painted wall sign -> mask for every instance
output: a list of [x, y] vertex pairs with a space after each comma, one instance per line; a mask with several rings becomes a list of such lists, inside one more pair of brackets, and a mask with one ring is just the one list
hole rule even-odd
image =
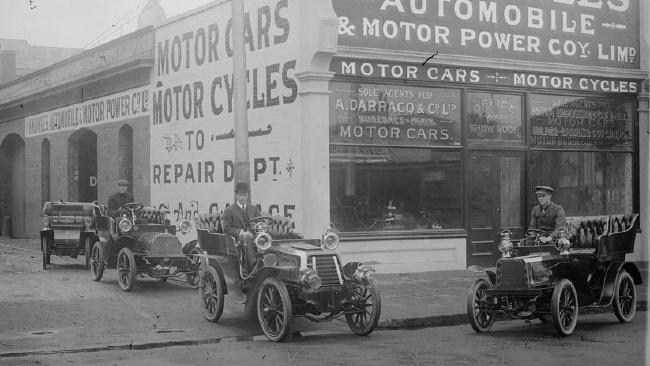
[[517, 141], [523, 141], [522, 122], [522, 97], [519, 95], [512, 95], [495, 93], [477, 92], [467, 92], [467, 113], [469, 118], [467, 125], [467, 135], [469, 139], [475, 139], [483, 141], [488, 140]]
[[29, 137], [65, 131], [73, 131], [85, 127], [89, 127], [133, 118], [149, 116], [149, 87], [142, 87], [89, 100], [50, 111], [27, 117], [25, 121], [25, 136]]
[[633, 140], [634, 132], [633, 127], [634, 101], [597, 98], [531, 94], [529, 106], [529, 110], [531, 125], [531, 147], [538, 148], [598, 150], [633, 151]]
[[344, 46], [373, 48], [447, 54], [581, 65], [636, 69], [640, 68], [640, 35], [639, 0], [436, 0], [333, 0], [333, 6], [339, 18], [339, 44]]
[[[172, 223], [181, 218], [193, 219], [197, 213], [220, 212], [233, 201], [234, 153], [234, 97], [231, 6], [225, 1], [203, 11], [156, 28], [155, 62], [152, 79], [155, 86], [152, 91], [152, 118], [150, 134], [151, 154], [151, 204], [170, 211]], [[249, 146], [252, 202], [275, 214], [294, 216], [299, 227], [300, 195], [295, 194], [300, 188], [300, 145], [292, 142], [300, 140], [300, 123], [297, 109], [293, 105], [298, 97], [298, 84], [294, 74], [299, 51], [296, 30], [299, 24], [297, 0], [253, 0], [245, 2], [245, 45], [247, 54]]]
[[641, 80], [587, 76], [533, 72], [463, 67], [426, 63], [423, 67], [422, 63], [408, 63], [388, 61], [379, 61], [366, 59], [334, 58], [330, 65], [330, 70], [341, 76], [357, 76], [387, 79], [424, 80], [445, 83], [462, 83], [472, 85], [489, 85], [509, 87], [519, 87], [556, 90], [569, 90], [623, 94], [636, 93], [640, 88]]
[[340, 82], [330, 82], [332, 93], [330, 99], [330, 143], [375, 144], [384, 145], [435, 146], [461, 145], [460, 122], [460, 89], [427, 88], [398, 85], [386, 85]]

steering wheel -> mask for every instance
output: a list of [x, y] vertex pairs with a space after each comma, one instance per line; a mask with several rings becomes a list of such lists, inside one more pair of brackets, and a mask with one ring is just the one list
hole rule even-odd
[[547, 236], [551, 235], [547, 232], [543, 230], [537, 229], [528, 229], [527, 232], [527, 237], [530, 239], [534, 239], [534, 241], [535, 245], [539, 245], [541, 244], [540, 237], [543, 236]]
[[126, 210], [131, 212], [135, 212], [139, 211], [143, 209], [144, 205], [136, 202], [129, 202], [131, 203], [126, 203], [122, 205], [122, 208]]
[[249, 219], [249, 223], [254, 227], [257, 223], [263, 223], [267, 225], [269, 225], [272, 223], [273, 219], [269, 216], [262, 215], [257, 217]]

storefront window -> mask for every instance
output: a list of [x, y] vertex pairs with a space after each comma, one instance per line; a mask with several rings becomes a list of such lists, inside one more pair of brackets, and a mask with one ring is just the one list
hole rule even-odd
[[398, 231], [457, 229], [462, 228], [461, 197], [461, 151], [442, 151], [437, 149], [372, 146], [352, 146], [330, 145], [331, 219], [338, 229], [344, 232], [359, 231]]
[[537, 151], [532, 154], [534, 185], [542, 184], [557, 187], [552, 200], [563, 206], [567, 215], [592, 215], [630, 213], [633, 209], [633, 188], [632, 181], [633, 173], [632, 154], [626, 153], [598, 152], [565, 152]]
[[481, 92], [467, 92], [467, 109], [468, 123], [466, 123], [467, 129], [467, 135], [470, 141], [477, 142], [484, 144], [493, 141], [523, 144], [522, 119], [522, 97], [519, 95], [511, 95], [495, 93]]

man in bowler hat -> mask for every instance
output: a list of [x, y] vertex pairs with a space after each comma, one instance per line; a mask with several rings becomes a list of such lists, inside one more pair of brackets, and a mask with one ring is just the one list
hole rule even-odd
[[259, 209], [248, 202], [250, 190], [248, 183], [240, 182], [235, 185], [235, 203], [230, 205], [224, 210], [223, 219], [223, 227], [226, 234], [231, 236], [244, 243], [249, 268], [256, 263], [257, 259], [255, 246], [253, 241], [254, 237], [252, 233], [248, 230], [250, 226], [249, 220], [256, 217], [261, 216]]
[[118, 182], [118, 192], [110, 196], [108, 202], [107, 207], [107, 211], [108, 216], [114, 217], [118, 216], [119, 209], [123, 204], [127, 203], [134, 202], [134, 198], [132, 194], [127, 191], [129, 185], [127, 181], [121, 178]]
[[539, 240], [543, 243], [546, 243], [562, 229], [566, 224], [566, 217], [563, 207], [551, 201], [552, 195], [554, 188], [547, 186], [536, 186], [535, 189], [539, 204], [532, 209], [531, 218], [529, 229], [535, 229], [542, 230], [548, 234], [548, 236], [541, 236]]

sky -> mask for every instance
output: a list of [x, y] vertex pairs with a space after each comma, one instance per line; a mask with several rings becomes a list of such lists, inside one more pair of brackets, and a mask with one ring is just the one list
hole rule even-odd
[[[0, 38], [17, 39], [26, 39], [31, 45], [40, 46], [83, 48], [91, 48], [137, 29], [137, 16], [146, 4], [148, 0], [0, 0]], [[198, 7], [212, 0], [158, 0], [169, 18]]]

